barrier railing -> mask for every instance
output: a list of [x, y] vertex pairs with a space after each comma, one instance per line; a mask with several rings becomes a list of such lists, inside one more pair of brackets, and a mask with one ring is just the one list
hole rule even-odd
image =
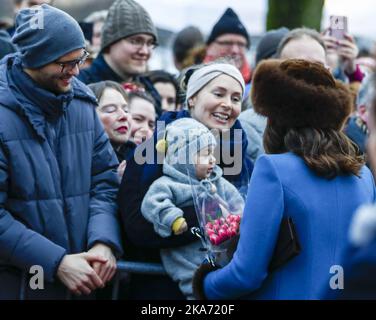
[[162, 265], [158, 263], [148, 263], [144, 262], [126, 261], [122, 260], [117, 262], [117, 272], [114, 278], [113, 288], [112, 293], [112, 300], [117, 300], [118, 298], [119, 289], [120, 281], [121, 277], [128, 274], [128, 275], [133, 273], [137, 274], [158, 275], [166, 275], [166, 271]]

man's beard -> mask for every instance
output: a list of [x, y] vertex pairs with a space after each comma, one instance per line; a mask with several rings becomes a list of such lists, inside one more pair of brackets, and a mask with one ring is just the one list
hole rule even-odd
[[70, 91], [71, 89], [71, 83], [70, 85], [65, 87], [63, 86], [59, 86], [59, 83], [60, 81], [65, 78], [61, 76], [59, 77], [54, 77], [46, 79], [46, 78], [40, 81], [40, 85], [45, 89], [56, 94], [56, 95], [65, 93]]

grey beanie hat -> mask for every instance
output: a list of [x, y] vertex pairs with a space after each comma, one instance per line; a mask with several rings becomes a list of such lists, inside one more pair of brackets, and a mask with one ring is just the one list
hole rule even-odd
[[38, 68], [48, 64], [69, 53], [75, 50], [80, 49], [85, 47], [85, 41], [83, 33], [77, 21], [63, 11], [46, 4], [43, 5], [24, 9], [19, 12], [16, 17], [16, 29], [12, 40], [18, 47], [21, 54], [21, 58], [24, 66], [30, 68]]
[[167, 144], [166, 161], [170, 164], [176, 164], [187, 165], [193, 163], [193, 157], [201, 150], [209, 146], [215, 147], [217, 143], [215, 137], [208, 128], [198, 121], [191, 118], [182, 118], [174, 121], [166, 127], [166, 138]]
[[183, 62], [186, 57], [188, 53], [192, 48], [197, 47], [204, 44], [204, 37], [201, 31], [197, 27], [193, 26], [188, 26], [177, 33], [174, 39], [172, 47], [174, 55], [179, 62]]
[[240, 84], [242, 91], [242, 96], [245, 91], [245, 86], [244, 79], [238, 68], [231, 64], [218, 62], [219, 63], [212, 63], [205, 65], [194, 71], [188, 81], [186, 93], [186, 102], [188, 105], [188, 100], [197, 93], [205, 86], [211, 81], [217, 77], [223, 74], [227, 75], [235, 79]]
[[285, 27], [281, 27], [281, 28], [267, 31], [260, 40], [256, 50], [256, 65], [261, 61], [265, 59], [267, 59], [275, 57], [279, 44], [285, 35], [290, 31], [289, 29]]
[[121, 39], [137, 34], [143, 33], [152, 35], [156, 43], [158, 42], [157, 32], [154, 24], [149, 14], [143, 7], [133, 0], [116, 0], [109, 9], [107, 18], [103, 27], [101, 49], [102, 51], [113, 43]]

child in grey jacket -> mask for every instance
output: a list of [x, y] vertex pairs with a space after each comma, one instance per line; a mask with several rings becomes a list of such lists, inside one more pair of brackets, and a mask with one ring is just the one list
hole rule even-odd
[[[187, 224], [180, 208], [193, 205], [193, 196], [190, 182], [198, 190], [198, 194], [205, 192], [216, 192], [224, 200], [243, 205], [244, 201], [236, 188], [223, 177], [221, 168], [215, 164], [214, 150], [216, 145], [215, 137], [204, 125], [191, 118], [184, 118], [175, 121], [166, 127], [167, 150], [163, 166], [163, 175], [152, 184], [144, 198], [141, 209], [143, 216], [154, 225], [154, 229], [161, 237], [168, 237], [173, 233], [177, 235], [187, 232]], [[180, 289], [188, 299], [193, 299], [192, 288], [192, 280], [194, 272], [207, 256], [200, 249], [202, 245], [200, 240], [188, 245], [170, 249], [164, 249], [160, 250], [162, 262], [166, 271], [173, 280], [179, 282]]]

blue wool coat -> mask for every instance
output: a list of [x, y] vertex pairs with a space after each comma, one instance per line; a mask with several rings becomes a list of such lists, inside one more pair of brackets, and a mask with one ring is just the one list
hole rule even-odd
[[[362, 168], [360, 178], [353, 176], [339, 176], [331, 180], [320, 177], [307, 167], [301, 158], [291, 153], [276, 155], [263, 155], [257, 160], [250, 184], [243, 217], [240, 228], [240, 240], [232, 261], [222, 269], [209, 273], [204, 280], [205, 295], [210, 299], [248, 298], [253, 299], [321, 299], [324, 285], [329, 286], [331, 266], [341, 264], [343, 251], [347, 241], [348, 229], [352, 216], [359, 205], [373, 202], [375, 198], [375, 187], [372, 175], [367, 167]], [[300, 254], [272, 273], [268, 275], [268, 267], [276, 244], [281, 218], [290, 216], [295, 223], [302, 250]]]
[[[0, 259], [0, 299], [9, 298], [64, 298], [67, 293], [56, 277], [56, 271], [64, 255], [87, 251], [98, 241], [110, 246], [118, 256], [122, 253], [117, 215], [116, 195], [118, 188], [118, 180], [116, 172], [117, 159], [95, 111], [96, 100], [87, 87], [74, 78], [71, 92], [57, 96], [41, 88], [22, 70], [20, 59], [15, 55], [5, 58], [0, 65]], [[43, 267], [46, 284], [45, 290], [32, 290], [27, 286], [29, 270], [32, 265], [39, 265]]]

